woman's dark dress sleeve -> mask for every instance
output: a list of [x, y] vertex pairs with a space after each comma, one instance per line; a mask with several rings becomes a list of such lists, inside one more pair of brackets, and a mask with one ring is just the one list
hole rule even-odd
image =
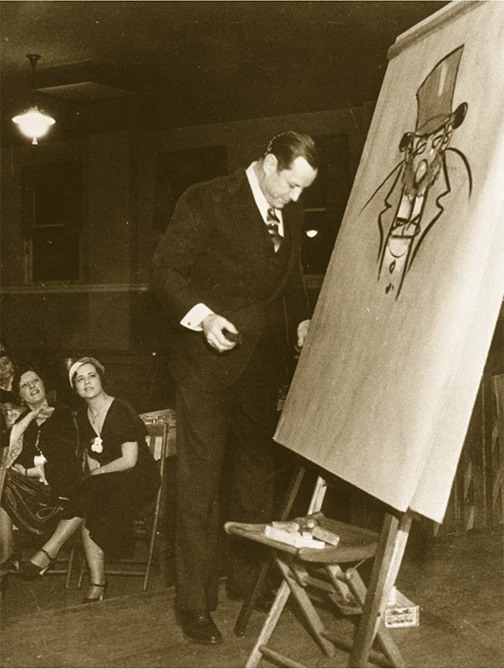
[[[55, 407], [53, 414], [39, 426], [34, 419], [30, 424], [23, 435], [23, 450], [15, 461], [27, 469], [34, 467], [34, 457], [41, 452], [47, 460], [44, 466], [45, 477], [54, 493], [60, 497], [69, 497], [73, 491], [81, 476], [80, 460], [78, 456], [78, 440], [77, 427], [71, 408], [64, 406]], [[39, 431], [40, 435], [37, 448], [35, 447]]]
[[[51, 416], [39, 426], [34, 419], [22, 435], [22, 450], [15, 461], [27, 469], [34, 467], [34, 456], [43, 454], [46, 459], [44, 471], [48, 486], [34, 478], [29, 478], [13, 469], [7, 469], [2, 496], [2, 506], [17, 526], [38, 535], [49, 534], [54, 530], [59, 519], [65, 517], [65, 508], [78, 489], [82, 470], [78, 456], [78, 441], [77, 428], [70, 408], [62, 406], [56, 408]], [[26, 411], [18, 420], [26, 416]]]

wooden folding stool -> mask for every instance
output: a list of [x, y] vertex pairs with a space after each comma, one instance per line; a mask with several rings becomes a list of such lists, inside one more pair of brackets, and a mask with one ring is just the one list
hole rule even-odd
[[[268, 645], [289, 597], [293, 595], [313, 637], [325, 655], [332, 657], [336, 646], [352, 651], [351, 661], [365, 661], [368, 657], [377, 663], [395, 667], [406, 666], [389, 632], [380, 620], [379, 610], [384, 604], [374, 596], [366, 603], [367, 589], [356, 568], [362, 561], [380, 556], [380, 563], [384, 560], [384, 546], [391, 547], [390, 532], [383, 532], [380, 536], [372, 531], [327, 518], [321, 512], [314, 512], [308, 516], [315, 519], [320, 526], [337, 534], [340, 538], [338, 545], [323, 548], [295, 547], [268, 537], [264, 533], [265, 525], [246, 524], [233, 522], [225, 523], [225, 529], [227, 533], [261, 543], [271, 548], [274, 561], [283, 577], [272, 606], [245, 667], [257, 667], [263, 658], [280, 666], [297, 667], [302, 666], [292, 659], [276, 651]], [[312, 591], [325, 593], [342, 614], [362, 614], [366, 604], [369, 611], [364, 626], [360, 625], [355, 644], [327, 629], [324, 625], [314, 605]], [[374, 578], [374, 587], [382, 595], [385, 591], [384, 577], [390, 581], [390, 571], [379, 569], [376, 573], [381, 575], [379, 579]], [[311, 506], [320, 506], [325, 490], [325, 482], [319, 479]], [[383, 654], [372, 651], [371, 646], [376, 636]], [[350, 666], [366, 666], [363, 664], [354, 664]]]

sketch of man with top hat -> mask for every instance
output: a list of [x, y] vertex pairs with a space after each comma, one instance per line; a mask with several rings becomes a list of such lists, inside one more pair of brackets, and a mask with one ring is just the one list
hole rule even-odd
[[468, 197], [471, 193], [472, 183], [470, 167], [462, 152], [450, 146], [454, 130], [461, 125], [467, 113], [468, 105], [464, 101], [452, 112], [453, 98], [459, 65], [463, 50], [463, 44], [440, 60], [427, 76], [417, 91], [417, 120], [414, 132], [405, 132], [398, 147], [404, 154], [404, 160], [390, 173], [364, 205], [364, 210], [379, 193], [387, 192], [384, 198], [385, 208], [379, 213], [378, 220], [380, 239], [378, 258], [378, 280], [386, 294], [398, 299], [405, 277], [412, 264], [427, 233], [446, 210], [452, 189], [450, 178], [452, 160], [462, 161], [464, 171], [467, 175]]

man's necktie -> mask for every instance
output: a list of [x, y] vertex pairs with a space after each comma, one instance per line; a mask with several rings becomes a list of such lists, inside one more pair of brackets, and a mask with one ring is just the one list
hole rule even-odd
[[267, 212], [267, 219], [266, 224], [268, 232], [272, 239], [274, 246], [275, 253], [279, 249], [283, 239], [279, 232], [279, 226], [280, 222], [273, 207], [270, 207]]

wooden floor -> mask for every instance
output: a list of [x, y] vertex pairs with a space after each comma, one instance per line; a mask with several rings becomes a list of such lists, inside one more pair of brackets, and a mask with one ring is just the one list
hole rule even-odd
[[[171, 565], [165, 565], [154, 574], [151, 589], [146, 593], [141, 593], [141, 580], [137, 578], [111, 577], [106, 601], [85, 606], [79, 603], [83, 595], [72, 582], [72, 588], [65, 591], [62, 576], [48, 576], [33, 583], [10, 578], [1, 609], [0, 667], [244, 667], [266, 615], [254, 612], [245, 637], [234, 637], [233, 628], [239, 609], [239, 603], [228, 601], [223, 591], [215, 619], [225, 638], [225, 643], [215, 647], [198, 646], [184, 639], [174, 617]], [[408, 546], [397, 584], [402, 593], [421, 606], [420, 627], [394, 631], [394, 637], [409, 667], [504, 667], [504, 569], [502, 528], [469, 533], [460, 537], [444, 537], [419, 544], [414, 542]], [[302, 627], [294, 610], [290, 609], [283, 614], [270, 645], [309, 667], [348, 667], [348, 654], [338, 651], [332, 659], [322, 656], [306, 630]], [[350, 638], [353, 632], [352, 622], [324, 612], [323, 617], [327, 624]]]

